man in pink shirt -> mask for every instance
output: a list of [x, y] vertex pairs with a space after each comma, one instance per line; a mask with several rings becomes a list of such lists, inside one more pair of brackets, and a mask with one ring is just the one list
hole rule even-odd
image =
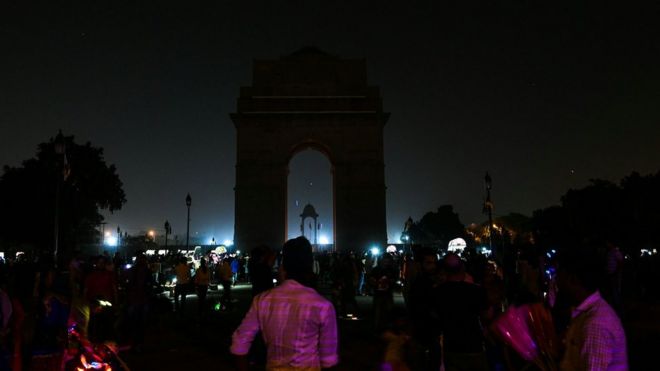
[[260, 330], [267, 347], [267, 370], [318, 370], [332, 367], [338, 363], [338, 343], [335, 311], [331, 303], [309, 286], [313, 280], [313, 258], [311, 244], [303, 236], [285, 242], [282, 251], [282, 262], [280, 273], [284, 281], [281, 285], [260, 294], [253, 299], [251, 307], [239, 327], [233, 334], [231, 352], [237, 356], [237, 365], [240, 370], [248, 370], [247, 354], [256, 335]]
[[559, 293], [569, 300], [573, 307], [571, 318], [564, 343], [565, 349], [560, 365], [560, 370], [583, 371], [628, 371], [628, 365], [625, 332], [616, 313], [612, 308], [600, 295], [598, 288], [602, 278], [601, 265], [594, 250], [577, 246], [571, 246], [558, 255], [557, 278]]

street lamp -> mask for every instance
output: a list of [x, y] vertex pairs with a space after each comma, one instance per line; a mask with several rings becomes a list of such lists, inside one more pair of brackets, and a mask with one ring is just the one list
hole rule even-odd
[[166, 220], [164, 225], [165, 231], [165, 248], [167, 251], [168, 243], [168, 236], [171, 232], [171, 228], [170, 223]]
[[59, 223], [60, 193], [61, 183], [63, 180], [63, 174], [60, 165], [60, 157], [64, 156], [65, 152], [65, 139], [60, 129], [54, 141], [54, 149], [56, 156], [56, 189], [55, 202], [54, 225], [54, 257], [56, 266], [58, 261], [59, 241]]
[[190, 208], [192, 200], [190, 194], [188, 193], [185, 200], [187, 208], [187, 221], [186, 240], [186, 250], [190, 249], [189, 248], [189, 237], [190, 217]]
[[117, 252], [119, 252], [121, 247], [121, 230], [119, 226], [117, 228]]
[[487, 171], [484, 180], [487, 193], [486, 199], [484, 205], [484, 210], [488, 215], [489, 244], [489, 247], [492, 253], [497, 257], [497, 255], [493, 249], [493, 229], [492, 214], [493, 204], [491, 200], [492, 179]]
[[403, 231], [404, 237], [406, 242], [408, 242], [408, 252], [411, 253], [412, 251], [412, 241], [410, 238], [410, 229], [413, 225], [413, 221], [411, 217], [409, 217], [406, 221], [404, 225], [404, 229]]

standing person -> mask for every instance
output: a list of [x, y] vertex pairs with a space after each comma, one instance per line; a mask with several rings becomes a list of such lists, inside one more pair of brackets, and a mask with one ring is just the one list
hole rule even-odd
[[373, 299], [374, 322], [376, 331], [381, 331], [390, 323], [393, 306], [393, 293], [394, 285], [397, 275], [394, 265], [393, 257], [389, 254], [385, 254], [376, 267], [371, 270], [370, 277], [370, 285], [374, 288]]
[[200, 262], [200, 267], [196, 270], [195, 274], [194, 283], [196, 288], [196, 292], [198, 297], [198, 312], [200, 317], [204, 315], [206, 303], [206, 299], [209, 285], [210, 281], [210, 271], [207, 266], [206, 259], [202, 258]]
[[282, 284], [255, 297], [249, 310], [241, 324], [232, 336], [231, 353], [237, 356], [237, 365], [239, 370], [248, 370], [247, 354], [258, 331], [261, 331], [267, 347], [267, 370], [318, 370], [331, 367], [338, 363], [338, 348], [337, 327], [334, 308], [330, 302], [308, 286], [313, 279], [312, 267], [313, 263], [312, 249], [308, 240], [302, 236], [285, 242], [282, 250], [283, 258], [279, 273], [283, 279]]
[[232, 275], [232, 271], [230, 262], [227, 256], [222, 262], [219, 270], [221, 283], [223, 287], [223, 292], [221, 298], [221, 303], [224, 308], [230, 308], [232, 299], [231, 297]]
[[585, 370], [627, 370], [628, 366], [625, 334], [619, 318], [614, 310], [600, 295], [598, 288], [602, 276], [596, 252], [590, 249], [575, 247], [559, 253], [557, 269], [557, 283], [560, 295], [567, 299], [575, 308], [572, 312], [570, 321], [565, 340], [566, 348], [560, 364], [560, 369], [580, 371]]
[[[354, 261], [352, 254], [346, 254], [341, 260], [339, 264], [340, 270], [340, 278], [339, 276], [340, 284], [340, 316], [344, 317], [350, 314], [358, 314], [358, 307], [356, 299], [356, 285], [358, 277], [358, 273]], [[348, 310], [349, 304], [352, 311]]]
[[[85, 282], [84, 296], [90, 305], [89, 334], [89, 338], [94, 341], [104, 341], [110, 339], [114, 323], [114, 311], [113, 307], [118, 305], [118, 293], [115, 273], [109, 260], [104, 256], [100, 256], [97, 261], [94, 271], [86, 277]], [[107, 302], [111, 303], [108, 306]]]
[[175, 310], [180, 317], [183, 317], [185, 308], [186, 297], [188, 290], [191, 278], [190, 270], [187, 264], [187, 261], [185, 257], [180, 257], [178, 263], [175, 267], [175, 272], [177, 281], [175, 287], [174, 296], [175, 294]]
[[232, 281], [232, 285], [236, 285], [238, 280], [239, 264], [238, 256], [233, 258], [231, 258], [231, 263]]
[[607, 244], [607, 267], [607, 297], [612, 307], [620, 314], [622, 313], [621, 290], [622, 285], [623, 267], [624, 259], [623, 255], [618, 247], [609, 241]]
[[432, 249], [421, 249], [418, 255], [418, 259], [421, 263], [421, 269], [411, 284], [407, 303], [408, 313], [412, 321], [413, 368], [421, 370], [439, 370], [440, 364], [440, 345], [438, 340], [437, 317], [434, 307], [433, 295], [437, 285], [437, 256]]
[[252, 285], [252, 293], [253, 297], [264, 291], [273, 288], [273, 266], [275, 259], [275, 255], [271, 248], [265, 245], [261, 245], [254, 248], [251, 252], [251, 258], [249, 259]]
[[130, 343], [135, 351], [140, 352], [143, 344], [147, 318], [149, 310], [149, 302], [154, 282], [151, 270], [148, 265], [147, 258], [144, 254], [140, 253], [136, 258], [134, 266], [128, 271], [126, 287], [127, 293], [127, 309], [129, 328], [128, 328]]
[[440, 329], [443, 336], [443, 348], [445, 367], [446, 371], [471, 371], [488, 370], [483, 331], [484, 323], [490, 318], [486, 291], [482, 287], [467, 281], [464, 264], [461, 258], [456, 253], [450, 253], [445, 256], [443, 265], [446, 275], [446, 281], [437, 287], [435, 298], [436, 302], [435, 307], [438, 314]]

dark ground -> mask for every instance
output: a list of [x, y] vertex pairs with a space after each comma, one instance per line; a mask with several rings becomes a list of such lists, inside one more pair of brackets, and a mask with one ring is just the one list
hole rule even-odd
[[[214, 311], [213, 306], [218, 300], [221, 292], [209, 290], [209, 304], [207, 320], [201, 321], [197, 315], [197, 303], [195, 295], [189, 295], [186, 305], [186, 317], [183, 321], [176, 319], [173, 312], [151, 317], [151, 323], [144, 348], [142, 353], [127, 351], [121, 355], [132, 370], [230, 370], [234, 369], [232, 356], [229, 352], [232, 333], [239, 324], [248, 308], [251, 297], [250, 285], [239, 285], [231, 292], [236, 300], [233, 310], [223, 311]], [[373, 330], [372, 322], [367, 319], [354, 321], [339, 320], [340, 351], [341, 363], [336, 370], [377, 370], [382, 356], [383, 346]], [[362, 311], [368, 315], [372, 297], [358, 297], [358, 303]], [[394, 300], [402, 306], [402, 298], [399, 296]]]
[[[142, 370], [234, 370], [233, 361], [229, 350], [231, 334], [240, 322], [249, 305], [250, 297], [250, 285], [238, 285], [233, 292], [236, 301], [234, 310], [224, 311], [216, 311], [211, 307], [219, 298], [219, 291], [209, 291], [209, 300], [208, 317], [202, 322], [197, 315], [197, 304], [195, 295], [188, 295], [185, 320], [177, 320], [172, 312], [167, 312], [152, 316], [145, 347], [141, 353], [130, 351], [122, 352], [122, 357], [133, 371]], [[340, 363], [336, 370], [378, 370], [383, 355], [384, 345], [372, 329], [372, 323], [370, 319], [371, 297], [358, 297], [358, 303], [362, 312], [367, 316], [364, 320], [354, 321], [339, 320], [340, 346]], [[655, 361], [660, 347], [660, 303], [639, 303], [627, 303], [624, 321], [629, 345], [630, 370], [655, 370], [659, 369]], [[395, 300], [399, 307], [403, 302], [401, 296], [396, 296]]]

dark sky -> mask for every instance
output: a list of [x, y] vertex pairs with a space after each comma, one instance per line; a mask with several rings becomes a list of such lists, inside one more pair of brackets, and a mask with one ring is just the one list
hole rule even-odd
[[[530, 214], [535, 209], [556, 204], [568, 188], [585, 186], [589, 178], [619, 179], [634, 170], [646, 173], [660, 170], [660, 59], [657, 5], [641, 6], [620, 2], [610, 8], [598, 2], [567, 1], [533, 6], [531, 1], [313, 1], [238, 1], [199, 5], [189, 1], [168, 5], [121, 4], [117, 1], [92, 1], [31, 7], [23, 1], [4, 1], [0, 6], [0, 164], [16, 165], [34, 155], [37, 144], [55, 135], [58, 129], [104, 148], [107, 162], [116, 164], [129, 201], [121, 211], [107, 217], [111, 230], [118, 225], [132, 233], [159, 227], [169, 218], [175, 234], [185, 234], [185, 194], [193, 196], [192, 229], [199, 236], [232, 239], [235, 131], [228, 114], [234, 111], [240, 85], [250, 85], [253, 59], [279, 58], [309, 44], [345, 58], [366, 58], [370, 84], [382, 87], [385, 109], [392, 114], [384, 132], [389, 240], [396, 239], [408, 215], [415, 219], [443, 204], [453, 204], [464, 223], [482, 222], [483, 176], [487, 169], [492, 174], [496, 216], [514, 211]], [[303, 154], [293, 159], [291, 202], [315, 202], [322, 217], [331, 215], [328, 164], [319, 156]]]

